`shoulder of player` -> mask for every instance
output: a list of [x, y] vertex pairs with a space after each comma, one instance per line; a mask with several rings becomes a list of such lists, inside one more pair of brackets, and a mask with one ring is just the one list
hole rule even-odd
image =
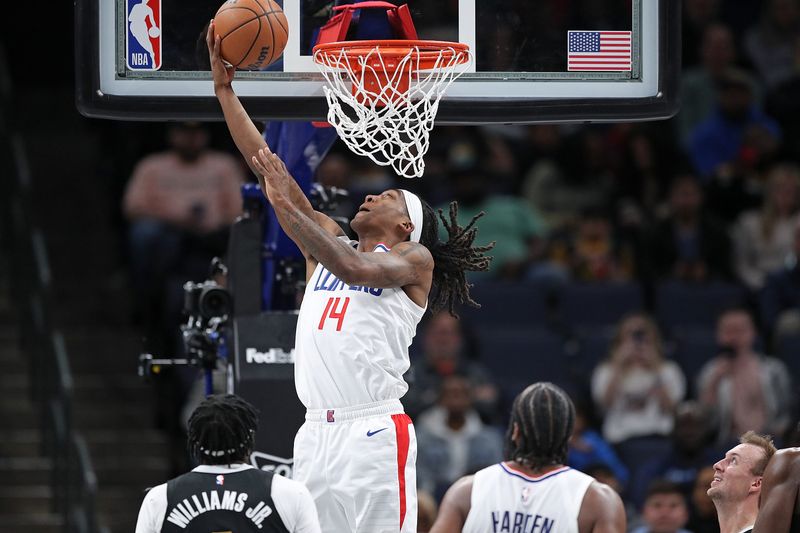
[[768, 473], [778, 478], [800, 478], [800, 448], [787, 448], [778, 450], [772, 458], [767, 468]]
[[474, 479], [474, 475], [469, 475], [461, 478], [454, 483], [447, 492], [445, 496], [449, 503], [454, 506], [468, 512], [470, 505]]
[[422, 266], [427, 264], [433, 265], [433, 258], [427, 247], [419, 243], [406, 241], [396, 245], [391, 249], [390, 253], [402, 257], [411, 262]]
[[584, 496], [580, 511], [580, 516], [595, 519], [605, 516], [612, 515], [619, 511], [624, 515], [624, 507], [619, 494], [606, 484], [596, 481], [592, 481], [588, 487]]

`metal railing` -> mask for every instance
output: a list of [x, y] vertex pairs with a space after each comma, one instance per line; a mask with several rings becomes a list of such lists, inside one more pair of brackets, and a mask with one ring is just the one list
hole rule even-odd
[[0, 80], [7, 80], [0, 84], [0, 166], [0, 184], [5, 192], [0, 197], [0, 227], [4, 233], [3, 241], [10, 249], [10, 269], [12, 277], [12, 297], [20, 314], [20, 327], [22, 348], [28, 360], [32, 400], [40, 408], [43, 453], [52, 459], [53, 468], [51, 479], [54, 512], [62, 515], [65, 533], [104, 533], [106, 529], [98, 526], [95, 509], [97, 481], [85, 439], [73, 426], [72, 412], [73, 383], [65, 340], [52, 319], [52, 278], [45, 239], [35, 220], [32, 204], [32, 180], [22, 136], [14, 129], [8, 73], [4, 62], [5, 52], [0, 45]]

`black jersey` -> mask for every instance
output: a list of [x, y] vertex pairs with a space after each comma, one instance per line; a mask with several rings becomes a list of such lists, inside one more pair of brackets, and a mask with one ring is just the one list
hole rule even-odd
[[238, 533], [290, 533], [276, 510], [272, 497], [273, 474], [255, 469], [249, 469], [230, 473], [222, 474], [198, 472], [189, 472], [172, 480], [167, 483], [167, 506], [161, 533], [207, 533], [215, 531], [230, 531]]

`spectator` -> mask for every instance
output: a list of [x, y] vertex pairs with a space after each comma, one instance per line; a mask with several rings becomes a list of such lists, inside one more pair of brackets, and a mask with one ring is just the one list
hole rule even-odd
[[706, 466], [698, 472], [694, 484], [691, 496], [690, 517], [687, 528], [694, 533], [719, 533], [719, 524], [716, 507], [707, 492], [715, 475], [714, 467], [710, 466]]
[[800, 332], [800, 267], [797, 260], [800, 255], [800, 220], [796, 220], [793, 232], [793, 240], [792, 253], [788, 255], [782, 267], [777, 269], [768, 275], [764, 288], [760, 295], [760, 309], [762, 324], [767, 334], [775, 341], [783, 335]]
[[487, 370], [482, 365], [468, 358], [469, 352], [468, 343], [462, 328], [462, 322], [445, 311], [430, 316], [421, 337], [423, 351], [421, 360], [416, 359], [409, 372], [408, 381], [410, 385], [409, 390], [402, 400], [406, 410], [412, 418], [437, 403], [443, 379], [455, 374], [466, 376], [471, 384], [473, 404], [484, 420], [492, 420], [496, 414], [499, 394]]
[[688, 148], [696, 170], [703, 181], [708, 181], [712, 179], [727, 180], [753, 169], [777, 150], [780, 138], [780, 130], [778, 124], [764, 113], [754, 102], [754, 87], [752, 79], [743, 71], [736, 69], [729, 69], [719, 77], [717, 85], [717, 109], [692, 131]]
[[739, 278], [749, 289], [756, 291], [762, 288], [768, 273], [780, 269], [793, 249], [794, 229], [798, 220], [797, 212], [800, 207], [800, 169], [793, 165], [784, 164], [773, 167], [770, 172], [765, 197], [760, 211], [748, 211], [741, 216], [733, 233], [736, 269]]
[[681, 81], [681, 88], [682, 104], [677, 119], [680, 138], [683, 145], [687, 145], [690, 135], [694, 128], [708, 117], [716, 106], [716, 87], [723, 74], [734, 65], [736, 58], [736, 48], [734, 42], [734, 36], [728, 27], [719, 23], [712, 23], [704, 28], [700, 50], [701, 64], [687, 69], [683, 73]]
[[791, 406], [791, 385], [788, 370], [780, 360], [762, 355], [755, 351], [756, 331], [751, 315], [746, 309], [733, 308], [721, 313], [717, 323], [717, 338], [720, 354], [706, 364], [701, 371], [698, 382], [700, 400], [706, 405], [716, 409], [720, 423], [719, 444], [728, 443], [737, 436], [748, 431], [766, 432], [780, 436], [788, 425]]
[[745, 48], [750, 59], [757, 71], [759, 79], [769, 88], [773, 88], [793, 75], [795, 67], [795, 53], [800, 35], [800, 8], [795, 0], [770, 0], [766, 4], [758, 25], [750, 29], [745, 38]]
[[[553, 238], [548, 253], [551, 265], [571, 279], [582, 281], [622, 281], [631, 279], [635, 272], [635, 254], [632, 246], [617, 239], [609, 215], [600, 209], [587, 209], [582, 215], [574, 232], [562, 231], [560, 235]], [[541, 269], [536, 269], [534, 277], [541, 277]]]
[[668, 455], [655, 458], [642, 469], [630, 492], [634, 497], [644, 492], [654, 479], [663, 479], [675, 484], [686, 498], [690, 498], [699, 471], [704, 467], [715, 462], [720, 453], [712, 444], [716, 436], [712, 413], [710, 409], [695, 401], [684, 401], [675, 408], [675, 423], [672, 434], [672, 449]]
[[241, 168], [230, 155], [210, 150], [208, 146], [209, 134], [200, 123], [184, 123], [171, 126], [168, 132], [169, 150], [148, 156], [137, 164], [126, 191], [123, 203], [125, 215], [130, 221], [130, 254], [134, 288], [141, 299], [140, 312], [144, 318], [158, 317], [161, 313], [165, 277], [180, 268], [180, 263], [194, 252], [202, 253], [202, 277], [212, 256], [224, 252], [224, 236], [219, 235], [241, 212], [241, 196], [239, 188], [244, 180]]
[[619, 459], [611, 446], [603, 439], [601, 435], [589, 427], [585, 406], [575, 403], [576, 413], [574, 429], [569, 445], [567, 465], [588, 474], [587, 470], [602, 466], [608, 467], [612, 472], [620, 491], [624, 488], [628, 481], [629, 473], [627, 468]]
[[671, 278], [689, 281], [705, 281], [711, 279], [726, 279], [730, 277], [730, 241], [724, 226], [703, 210], [703, 194], [700, 185], [692, 175], [683, 175], [675, 178], [670, 186], [669, 204], [670, 214], [655, 226], [649, 238], [649, 247], [650, 271], [657, 279]]
[[[521, 199], [510, 196], [490, 195], [489, 182], [482, 173], [482, 168], [475, 163], [463, 168], [455, 170], [451, 175], [454, 194], [459, 203], [458, 218], [460, 224], [467, 224], [472, 217], [482, 211], [487, 214], [476, 223], [480, 230], [477, 245], [484, 245], [494, 241], [496, 245], [492, 252], [493, 260], [490, 269], [490, 274], [496, 277], [509, 278], [517, 278], [524, 272], [528, 264], [537, 259], [541, 254], [543, 238], [545, 234], [544, 222], [528, 203]], [[446, 231], [441, 226], [440, 231]]]
[[[129, 241], [132, 280], [137, 300], [137, 313], [145, 330], [146, 350], [162, 354], [174, 354], [179, 343], [179, 325], [183, 300], [182, 284], [189, 280], [199, 282], [207, 278], [211, 258], [225, 254], [228, 226], [241, 213], [242, 205], [240, 186], [244, 180], [241, 168], [232, 156], [209, 149], [209, 133], [200, 123], [180, 123], [168, 127], [169, 150], [148, 156], [138, 163], [128, 184], [123, 203], [124, 212], [130, 223]], [[180, 410], [195, 378], [195, 369], [191, 367], [165, 369], [154, 379], [158, 427], [166, 430], [170, 439], [171, 468], [175, 474], [187, 468], [185, 439]]]
[[663, 480], [655, 480], [648, 489], [642, 515], [645, 525], [634, 529], [631, 533], [691, 533], [684, 528], [688, 520], [688, 510], [686, 500], [680, 489], [676, 484]]
[[594, 401], [604, 415], [603, 436], [609, 443], [616, 444], [631, 438], [654, 435], [668, 435], [673, 429], [673, 411], [676, 403], [682, 399], [686, 391], [685, 379], [676, 363], [664, 359], [662, 340], [657, 327], [652, 319], [642, 313], [635, 313], [622, 319], [613, 340], [608, 359], [597, 367], [592, 375], [591, 388]]
[[682, 12], [682, 64], [685, 69], [696, 66], [702, 59], [700, 52], [700, 44], [705, 32], [706, 28], [717, 20], [719, 14], [720, 0], [684, 0]]
[[613, 188], [614, 176], [610, 171], [609, 150], [602, 131], [598, 127], [584, 128], [565, 138], [561, 137], [561, 130], [551, 126], [537, 126], [532, 132], [532, 143], [536, 143], [535, 150], [547, 150], [527, 171], [522, 186], [522, 195], [544, 218], [550, 230], [572, 227], [586, 210], [606, 207], [610, 200]]
[[438, 404], [421, 414], [415, 422], [418, 445], [418, 486], [439, 497], [456, 480], [465, 475], [502, 460], [503, 454], [503, 439], [499, 432], [493, 428], [482, 423], [472, 404], [469, 381], [465, 376], [451, 375], [442, 382]]

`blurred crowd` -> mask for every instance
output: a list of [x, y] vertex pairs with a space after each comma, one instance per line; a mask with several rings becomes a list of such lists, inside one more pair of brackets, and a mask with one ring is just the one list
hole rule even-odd
[[[718, 532], [715, 510], [705, 493], [722, 452], [746, 430], [772, 434], [780, 445], [797, 445], [800, 324], [800, 99], [800, 1], [684, 0], [682, 106], [677, 116], [666, 122], [632, 124], [436, 127], [423, 179], [401, 183], [439, 207], [457, 199], [462, 222], [483, 210], [477, 245], [496, 241], [491, 271], [471, 278], [476, 287], [545, 287], [542, 305], [549, 310], [569, 286], [635, 287], [642, 298], [622, 315], [577, 325], [564, 318], [520, 325], [520, 329], [544, 328], [563, 341], [565, 349], [543, 355], [520, 343], [517, 360], [547, 357], [546, 365], [571, 367], [570, 343], [591, 339], [600, 346], [589, 367], [558, 384], [569, 390], [579, 411], [568, 463], [614, 486], [625, 498], [632, 532]], [[139, 301], [138, 315], [159, 347], [173, 342], [165, 332], [177, 321], [163, 318], [180, 307], [168, 303], [179, 296], [170, 280], [203, 279], [209, 258], [224, 251], [224, 229], [239, 213], [238, 185], [247, 179], [242, 164], [227, 154], [210, 150], [204, 127], [193, 124], [172, 127], [168, 150], [139, 162], [124, 194], [133, 281]], [[503, 458], [507, 404], [519, 389], [502, 378], [501, 356], [479, 340], [491, 320], [477, 310], [464, 322], [443, 313], [427, 317], [415, 340], [405, 406], [414, 419], [419, 446], [418, 486], [432, 497], [419, 506], [432, 512], [450, 482]], [[366, 194], [400, 184], [390, 172], [337, 146], [319, 165], [318, 182], [351, 191], [335, 213], [350, 216]], [[728, 295], [712, 303], [713, 315], [706, 323], [676, 325], [663, 305], [673, 286]], [[526, 383], [541, 379], [535, 373], [519, 377]], [[692, 316], [692, 305], [671, 312]]]

